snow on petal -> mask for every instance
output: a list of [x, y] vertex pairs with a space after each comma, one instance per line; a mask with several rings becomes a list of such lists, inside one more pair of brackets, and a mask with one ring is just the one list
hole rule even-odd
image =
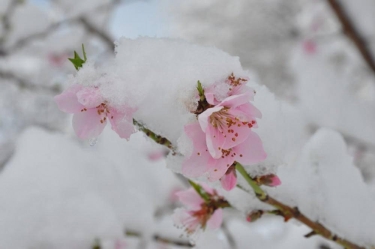
[[77, 92], [77, 96], [78, 102], [85, 106], [87, 108], [93, 108], [99, 106], [102, 102], [103, 104], [104, 100], [101, 94], [99, 89], [95, 87], [85, 87]]

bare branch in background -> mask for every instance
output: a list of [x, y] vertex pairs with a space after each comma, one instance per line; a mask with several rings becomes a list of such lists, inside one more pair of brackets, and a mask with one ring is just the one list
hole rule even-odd
[[[160, 236], [156, 234], [154, 235], [153, 236], [153, 240], [157, 242], [166, 244], [171, 245], [177, 246], [191, 248], [195, 246], [188, 241], [182, 240], [177, 240]], [[125, 234], [128, 236], [132, 236], [140, 238], [142, 237], [142, 234], [136, 231], [127, 230]]]
[[6, 72], [0, 71], [0, 78], [10, 80], [14, 82], [20, 89], [26, 89], [32, 91], [39, 92], [43, 92], [55, 95], [59, 93], [62, 90], [57, 86], [53, 86], [49, 87], [47, 86], [34, 84], [15, 75], [9, 72]]
[[99, 29], [88, 20], [84, 17], [81, 17], [77, 20], [79, 20], [79, 22], [83, 24], [83, 25], [87, 30], [89, 32], [96, 35], [97, 36], [102, 39], [111, 50], [114, 50], [114, 39], [108, 34], [103, 30], [101, 30]]
[[[11, 29], [11, 27], [10, 20], [17, 6], [20, 2], [19, 0], [12, 0], [9, 4], [7, 10], [6, 10], [4, 15], [2, 18], [2, 23], [5, 33], [4, 31], [3, 37], [0, 38], [0, 44], [5, 42], [6, 38], [9, 33]], [[0, 55], [1, 57], [1, 53]]]
[[229, 230], [225, 222], [223, 222], [222, 227], [222, 229], [224, 233], [225, 234], [231, 249], [236, 249], [238, 248], [234, 238], [232, 234]]
[[337, 0], [327, 0], [332, 9], [341, 23], [343, 30], [343, 31], [348, 38], [352, 41], [357, 48], [363, 58], [372, 71], [375, 73], [375, 61], [373, 56], [368, 48], [366, 40], [364, 39], [356, 29], [352, 21], [341, 5]]

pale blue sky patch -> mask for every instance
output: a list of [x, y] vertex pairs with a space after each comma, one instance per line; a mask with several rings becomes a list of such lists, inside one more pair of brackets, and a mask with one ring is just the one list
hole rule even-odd
[[159, 7], [157, 0], [152, 0], [148, 1], [144, 1], [127, 3], [120, 5], [114, 14], [110, 24], [110, 31], [114, 36], [117, 39], [122, 36], [130, 38], [135, 38], [139, 36], [164, 37], [168, 35], [165, 21]]

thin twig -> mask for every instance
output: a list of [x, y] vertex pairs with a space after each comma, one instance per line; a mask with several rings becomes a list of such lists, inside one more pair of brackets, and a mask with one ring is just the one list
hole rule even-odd
[[191, 248], [195, 246], [188, 241], [181, 241], [170, 239], [171, 238], [162, 237], [158, 235], [154, 235], [153, 238], [156, 241], [160, 243], [162, 243], [172, 245], [186, 247]]
[[368, 48], [366, 41], [360, 34], [355, 27], [352, 21], [340, 3], [336, 0], [327, 0], [328, 3], [331, 7], [334, 12], [341, 23], [343, 31], [348, 38], [352, 41], [371, 70], [375, 73], [375, 61], [373, 56]]
[[[11, 30], [11, 20], [17, 6], [20, 2], [19, 0], [12, 0], [9, 4], [2, 18], [2, 25], [4, 30], [3, 33], [2, 37], [0, 39], [0, 43], [2, 46], [5, 42], [8, 35]], [[2, 53], [0, 56], [5, 54], [6, 53]], [[4, 51], [2, 48], [1, 51]]]
[[101, 30], [98, 28], [87, 19], [85, 17], [81, 17], [77, 19], [88, 31], [89, 32], [96, 35], [100, 38], [101, 38], [103, 42], [105, 42], [109, 49], [114, 50], [115, 46], [114, 43], [114, 39], [108, 34], [103, 30]]
[[[191, 248], [195, 245], [192, 244], [188, 241], [181, 240], [177, 240], [165, 237], [156, 234], [152, 236], [153, 240], [157, 242], [173, 245], [177, 246], [181, 246]], [[142, 237], [141, 233], [140, 233], [136, 231], [127, 230], [125, 234], [128, 236], [138, 237], [140, 238]]]
[[133, 124], [138, 127], [139, 130], [143, 132], [150, 138], [155, 142], [166, 147], [172, 151], [173, 155], [176, 155], [177, 153], [176, 149], [168, 139], [155, 133], [136, 120], [134, 118], [133, 120]]

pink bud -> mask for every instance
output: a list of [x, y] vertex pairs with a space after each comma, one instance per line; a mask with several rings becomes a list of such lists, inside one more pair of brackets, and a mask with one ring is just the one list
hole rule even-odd
[[264, 213], [264, 211], [260, 210], [256, 210], [258, 211], [254, 211], [247, 215], [246, 220], [249, 222], [253, 222], [257, 220], [262, 217], [262, 216]]
[[269, 175], [260, 176], [256, 178], [256, 182], [257, 181], [259, 185], [264, 185], [272, 187], [279, 186], [281, 183], [281, 181], [278, 176], [277, 176], [273, 174], [269, 174]]
[[271, 177], [271, 184], [270, 182], [269, 186], [273, 187], [281, 185], [281, 181], [278, 176], [274, 175]]

